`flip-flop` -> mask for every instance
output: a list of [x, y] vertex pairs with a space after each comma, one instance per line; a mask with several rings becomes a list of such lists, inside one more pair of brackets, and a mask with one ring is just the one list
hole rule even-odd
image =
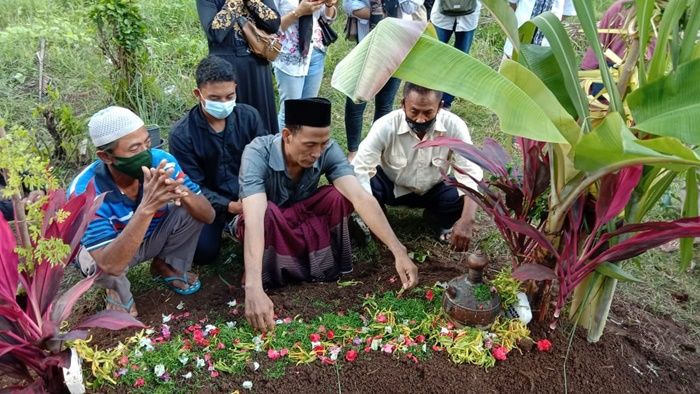
[[449, 244], [453, 229], [454, 228], [449, 228], [447, 229], [441, 229], [439, 232], [438, 237], [438, 241], [444, 244]]
[[186, 272], [182, 277], [176, 276], [172, 276], [163, 278], [159, 276], [154, 279], [166, 285], [169, 289], [178, 294], [183, 295], [190, 295], [195, 293], [200, 290], [201, 286], [201, 282], [198, 278], [195, 283], [189, 284], [189, 288], [183, 289], [173, 285], [172, 282], [177, 281], [181, 281], [184, 283], [189, 283]]
[[131, 309], [134, 304], [134, 300], [133, 295], [128, 302], [124, 303], [117, 301], [109, 296], [105, 296], [104, 299], [106, 303], [117, 306], [124, 309], [125, 312], [131, 314]]

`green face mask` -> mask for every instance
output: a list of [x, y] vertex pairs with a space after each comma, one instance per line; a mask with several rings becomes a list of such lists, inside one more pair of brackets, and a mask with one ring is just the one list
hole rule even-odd
[[149, 168], [152, 166], [152, 153], [150, 149], [147, 149], [133, 156], [125, 158], [123, 157], [113, 156], [115, 160], [112, 166], [121, 172], [135, 179], [143, 179], [143, 172], [141, 168], [143, 166]]

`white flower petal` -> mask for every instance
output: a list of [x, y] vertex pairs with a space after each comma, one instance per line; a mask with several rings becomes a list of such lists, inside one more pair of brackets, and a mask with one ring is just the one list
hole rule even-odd
[[160, 378], [165, 372], [165, 366], [162, 364], [157, 364], [154, 368], [154, 374], [158, 377]]
[[235, 325], [238, 324], [234, 321], [228, 321], [230, 322], [226, 322], [226, 326], [229, 328], [233, 328], [237, 326]]
[[242, 383], [242, 387], [247, 390], [251, 390], [253, 386], [253, 385], [252, 381], [245, 381]]
[[192, 378], [192, 372], [189, 372], [184, 375], [181, 376], [185, 379], [189, 379]]
[[184, 309], [185, 305], [185, 303], [181, 301], [176, 307], [176, 309], [180, 310]]

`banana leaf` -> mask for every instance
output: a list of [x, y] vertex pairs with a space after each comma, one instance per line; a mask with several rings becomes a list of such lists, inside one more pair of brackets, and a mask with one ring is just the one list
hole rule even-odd
[[611, 111], [615, 111], [620, 113], [624, 117], [625, 115], [620, 94], [616, 84], [609, 72], [607, 62], [598, 38], [597, 29], [592, 7], [591, 2], [582, 0], [572, 0], [582, 28], [595, 54], [598, 61], [599, 67], [604, 84], [609, 96], [609, 104]]
[[517, 19], [513, 10], [507, 2], [502, 0], [481, 0], [482, 5], [492, 13], [497, 24], [499, 25], [513, 45], [513, 50], [514, 57], [520, 50], [520, 43], [518, 30]]
[[638, 140], [627, 127], [618, 113], [611, 113], [605, 119], [594, 131], [583, 136], [574, 149], [574, 164], [577, 169], [590, 172], [610, 172], [625, 167], [638, 164], [651, 165], [659, 165], [666, 168], [678, 171], [684, 170], [690, 166], [700, 166], [700, 159], [692, 150], [676, 139], [667, 137], [662, 137], [649, 140]]
[[577, 116], [576, 108], [567, 92], [563, 76], [552, 50], [551, 47], [529, 44], [522, 44], [520, 54], [518, 61], [535, 74], [547, 87], [556, 97], [559, 102], [571, 116]]
[[[698, 188], [697, 173], [695, 169], [691, 169], [686, 172], [686, 192], [684, 204], [682, 211], [682, 217], [694, 217], [698, 216]], [[680, 268], [682, 271], [688, 268], [692, 260], [694, 253], [693, 242], [694, 244], [694, 238], [682, 238], [680, 241], [680, 258], [681, 256]]]
[[643, 84], [646, 82], [646, 49], [651, 39], [652, 31], [652, 16], [654, 12], [654, 0], [636, 0], [637, 14], [636, 21], [637, 25], [637, 29], [639, 33], [640, 47], [638, 65], [638, 72], [640, 83]]
[[457, 96], [494, 111], [499, 117], [502, 131], [512, 135], [525, 137], [540, 141], [566, 143], [566, 139], [540, 106], [515, 84], [486, 65], [456, 49], [437, 40], [421, 33], [425, 26], [419, 22], [406, 21], [387, 17], [340, 62], [333, 73], [331, 85], [354, 100], [370, 100], [392, 75], [400, 79]]
[[578, 75], [579, 65], [579, 61], [577, 56], [573, 49], [572, 43], [560, 20], [552, 12], [546, 12], [534, 18], [525, 24], [532, 23], [536, 25], [543, 33], [549, 42], [562, 74], [565, 87], [578, 115], [578, 120], [582, 121], [584, 133], [591, 130], [588, 102], [587, 98], [580, 85]]
[[669, 41], [668, 39], [672, 34], [673, 29], [678, 26], [679, 21], [683, 14], [686, 8], [687, 0], [670, 0], [664, 11], [659, 28], [658, 40], [651, 61], [647, 77], [648, 82], [652, 82], [664, 76], [668, 62], [669, 56], [667, 49]]

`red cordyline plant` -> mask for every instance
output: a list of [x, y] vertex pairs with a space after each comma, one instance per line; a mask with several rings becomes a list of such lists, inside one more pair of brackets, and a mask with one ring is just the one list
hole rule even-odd
[[65, 392], [66, 388], [63, 380], [62, 368], [70, 365], [70, 350], [65, 348], [64, 341], [86, 337], [88, 328], [103, 328], [114, 330], [132, 327], [145, 327], [126, 312], [103, 311], [87, 318], [67, 332], [62, 331], [63, 325], [70, 316], [76, 302], [93, 284], [97, 276], [93, 275], [82, 280], [59, 296], [59, 290], [66, 266], [76, 255], [82, 235], [103, 200], [103, 195], [96, 198], [94, 186], [90, 185], [85, 193], [66, 201], [64, 190], [56, 190], [49, 193], [47, 201], [42, 207], [43, 217], [38, 237], [32, 239], [29, 248], [39, 249], [42, 242], [60, 240], [69, 247], [69, 251], [49, 259], [43, 253], [33, 253], [34, 259], [31, 269], [27, 264], [27, 252], [16, 253], [28, 249], [24, 246], [17, 248], [15, 236], [7, 222], [0, 216], [0, 370], [4, 376], [19, 379], [27, 392]]
[[[478, 192], [446, 176], [445, 181], [461, 189], [493, 218], [495, 224], [512, 253], [515, 279], [523, 280], [550, 281], [556, 279], [559, 287], [554, 315], [555, 321], [575, 288], [597, 269], [604, 269], [607, 274], [614, 277], [625, 275], [613, 263], [624, 261], [677, 238], [700, 236], [700, 218], [689, 218], [666, 222], [652, 222], [625, 225], [619, 218], [642, 176], [642, 165], [631, 166], [600, 177], [595, 192], [589, 188], [582, 191], [566, 213], [566, 218], [560, 232], [549, 235], [545, 230], [548, 218], [546, 193], [549, 187], [549, 160], [545, 150], [546, 144], [522, 138], [517, 138], [523, 156], [521, 172], [513, 165], [510, 155], [494, 140], [486, 139], [482, 148], [451, 138], [439, 137], [434, 140], [421, 142], [417, 148], [439, 146], [448, 147], [481, 167], [490, 175], [476, 181], [479, 188]], [[453, 166], [455, 171], [466, 173], [461, 169]]]

